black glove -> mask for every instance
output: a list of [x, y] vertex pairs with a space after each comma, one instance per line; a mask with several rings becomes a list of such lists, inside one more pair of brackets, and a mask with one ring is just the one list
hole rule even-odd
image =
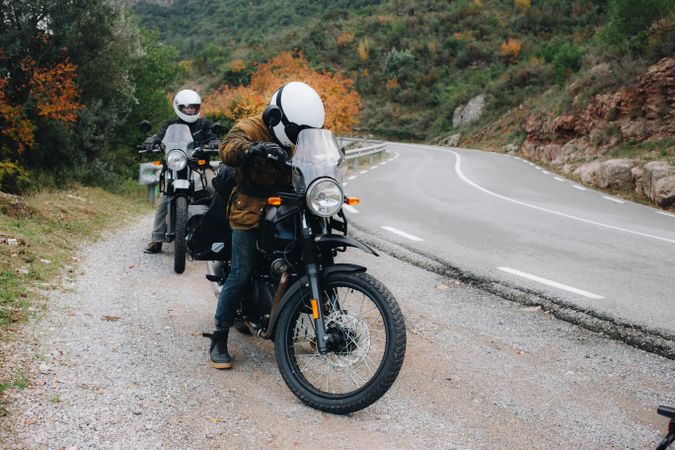
[[156, 142], [154, 138], [148, 138], [143, 142], [142, 146], [144, 151], [151, 151]]
[[268, 149], [268, 158], [273, 160], [279, 163], [285, 163], [288, 159], [289, 156], [287, 152], [280, 147], [280, 146], [276, 144], [272, 144]]
[[218, 150], [219, 146], [219, 141], [217, 140], [211, 140], [208, 144], [208, 149], [211, 150]]
[[265, 143], [263, 142], [256, 142], [252, 144], [251, 144], [247, 150], [246, 153], [247, 156], [252, 157], [256, 156], [259, 157], [265, 157], [267, 154], [265, 147]]

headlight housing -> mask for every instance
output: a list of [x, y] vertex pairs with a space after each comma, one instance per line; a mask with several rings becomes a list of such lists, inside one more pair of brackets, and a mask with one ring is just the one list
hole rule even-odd
[[185, 168], [187, 164], [187, 156], [182, 150], [174, 149], [169, 152], [166, 157], [167, 165], [169, 169], [179, 171]]
[[338, 212], [342, 206], [344, 201], [344, 195], [342, 190], [338, 183], [334, 180], [329, 178], [320, 178], [312, 183], [307, 192], [306, 197], [307, 207], [315, 214], [322, 217], [328, 217], [332, 216]]

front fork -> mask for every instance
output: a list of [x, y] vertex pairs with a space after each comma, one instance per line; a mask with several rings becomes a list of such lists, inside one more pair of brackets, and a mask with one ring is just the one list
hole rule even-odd
[[317, 343], [316, 341], [317, 348], [320, 354], [324, 354], [328, 353], [328, 335], [327, 337], [324, 316], [324, 309], [322, 303], [320, 286], [319, 285], [319, 271], [318, 256], [315, 242], [311, 227], [307, 223], [304, 213], [302, 219], [302, 231], [303, 253], [306, 273], [309, 281], [311, 293], [311, 298], [312, 316], [314, 320]]

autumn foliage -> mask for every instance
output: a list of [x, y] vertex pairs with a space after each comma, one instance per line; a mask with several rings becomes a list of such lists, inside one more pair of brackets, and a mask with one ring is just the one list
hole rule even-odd
[[520, 54], [522, 48], [522, 44], [521, 40], [509, 38], [504, 42], [500, 44], [499, 51], [500, 56], [506, 58], [513, 63], [517, 59]]
[[[19, 65], [28, 82], [15, 89], [14, 96], [28, 98], [29, 102], [14, 104], [8, 99], [9, 79], [0, 77], [0, 137], [0, 154], [5, 158], [11, 158], [21, 154], [33, 144], [33, 130], [38, 124], [34, 121], [39, 118], [51, 119], [71, 124], [76, 121], [78, 111], [84, 107], [79, 102], [79, 96], [75, 80], [76, 74], [76, 67], [68, 62], [59, 63], [52, 67], [41, 67], [32, 59], [26, 58]], [[30, 105], [34, 106], [34, 111], [31, 111]], [[31, 116], [37, 114], [37, 118]]]
[[261, 114], [272, 95], [278, 88], [291, 81], [302, 81], [313, 87], [320, 95], [325, 105], [326, 115], [324, 127], [336, 133], [349, 133], [357, 121], [361, 106], [361, 98], [353, 87], [353, 82], [339, 73], [318, 72], [312, 69], [302, 55], [295, 56], [287, 52], [283, 52], [262, 66], [252, 75], [250, 83], [246, 86], [241, 85], [234, 87], [226, 85], [204, 99], [202, 107], [205, 114], [209, 116], [220, 117], [232, 122], [242, 118]]

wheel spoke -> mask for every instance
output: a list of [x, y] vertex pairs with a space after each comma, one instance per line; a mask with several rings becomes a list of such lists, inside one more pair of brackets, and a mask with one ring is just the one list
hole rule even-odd
[[378, 306], [366, 291], [349, 286], [332, 286], [323, 292], [322, 297], [326, 303], [324, 318], [328, 332], [332, 332], [339, 347], [322, 356], [318, 351], [316, 341], [316, 323], [309, 315], [306, 303], [301, 304], [294, 315], [293, 324], [294, 329], [291, 339], [291, 351], [298, 370], [306, 381], [316, 389], [334, 395], [342, 395], [364, 387], [373, 379], [384, 358], [387, 341], [385, 323]]

